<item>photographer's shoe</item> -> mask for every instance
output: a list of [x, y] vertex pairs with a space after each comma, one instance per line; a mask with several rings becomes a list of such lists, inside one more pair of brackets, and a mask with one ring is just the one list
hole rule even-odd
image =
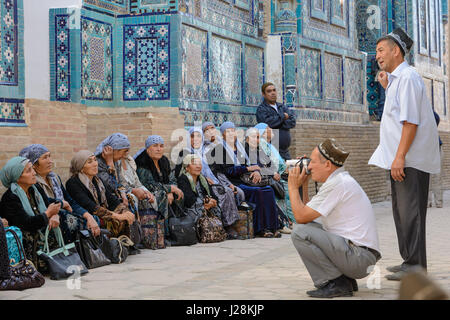
[[358, 285], [356, 280], [352, 278], [346, 276], [346, 277], [350, 282], [352, 286], [352, 291], [357, 292], [359, 290]]
[[353, 295], [352, 285], [345, 275], [342, 275], [334, 280], [330, 280], [325, 286], [315, 290], [305, 292], [311, 297], [318, 298], [348, 297], [354, 296]]

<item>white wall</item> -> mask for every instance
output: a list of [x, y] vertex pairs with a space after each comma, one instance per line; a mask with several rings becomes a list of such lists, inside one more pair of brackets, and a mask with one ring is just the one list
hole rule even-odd
[[24, 0], [24, 40], [25, 62], [25, 97], [30, 98], [46, 100], [50, 100], [49, 51], [49, 8], [62, 8], [72, 6], [82, 7], [82, 0]]
[[282, 66], [282, 58], [281, 39], [281, 35], [269, 35], [267, 39], [266, 49], [265, 56], [265, 66], [266, 70], [265, 82], [272, 82], [275, 86], [277, 90], [277, 101], [281, 103], [283, 102], [283, 84], [282, 75], [283, 71]]

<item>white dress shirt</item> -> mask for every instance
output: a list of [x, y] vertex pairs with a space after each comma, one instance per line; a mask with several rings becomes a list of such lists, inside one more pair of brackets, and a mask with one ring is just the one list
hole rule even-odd
[[321, 214], [321, 223], [324, 230], [352, 241], [355, 244], [359, 246], [365, 246], [376, 250], [381, 253], [379, 247], [379, 242], [374, 212], [371, 204], [366, 194], [355, 179], [343, 168], [339, 168], [330, 175], [319, 191], [306, 205]]
[[384, 169], [390, 170], [398, 149], [401, 138], [404, 121], [418, 125], [415, 137], [405, 158], [405, 167], [411, 167], [426, 172], [434, 174], [440, 172], [440, 165], [438, 132], [431, 104], [426, 94], [424, 82], [418, 72], [405, 61], [390, 74], [388, 74], [388, 86], [386, 89], [386, 95], [385, 104], [380, 126], [380, 143], [368, 163]]

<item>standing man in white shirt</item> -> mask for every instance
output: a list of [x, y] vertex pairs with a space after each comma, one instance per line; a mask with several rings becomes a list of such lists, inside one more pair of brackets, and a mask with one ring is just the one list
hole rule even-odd
[[[358, 291], [356, 279], [365, 278], [370, 272], [370, 266], [374, 266], [381, 257], [375, 218], [372, 206], [366, 194], [357, 182], [342, 166], [349, 154], [333, 139], [326, 139], [313, 150], [310, 157], [311, 161], [308, 167], [312, 175], [306, 175], [306, 167], [301, 173], [299, 166], [289, 170], [288, 187], [293, 212], [297, 223], [294, 227], [291, 235], [292, 241], [307, 269], [317, 290], [307, 291], [308, 296], [318, 298], [328, 298], [344, 296], [352, 296], [354, 291]], [[308, 194], [308, 183], [310, 176], [313, 181], [323, 183], [318, 193], [309, 201]], [[300, 197], [299, 192], [299, 186], [303, 186], [303, 194], [304, 204]], [[313, 221], [321, 216], [322, 225]]]
[[431, 105], [426, 93], [424, 82], [418, 72], [406, 62], [404, 58], [411, 48], [413, 42], [401, 28], [397, 28], [391, 33], [377, 41], [376, 58], [382, 71], [379, 76], [380, 83], [386, 88], [386, 99], [380, 126], [380, 143], [368, 163], [390, 171], [393, 215], [397, 233], [399, 248], [403, 263], [386, 269], [393, 273], [385, 277], [390, 280], [401, 280], [404, 274], [414, 266], [419, 265], [426, 270], [427, 266], [426, 254], [425, 229], [429, 182], [430, 174], [440, 172], [440, 165], [438, 132]]

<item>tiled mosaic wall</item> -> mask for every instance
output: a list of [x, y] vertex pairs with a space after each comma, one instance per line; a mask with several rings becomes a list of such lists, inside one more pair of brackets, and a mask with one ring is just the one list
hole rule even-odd
[[[254, 124], [254, 113], [261, 100], [260, 88], [264, 80], [264, 41], [257, 37], [259, 26], [258, 14], [259, 0], [228, 1], [216, 0], [160, 0], [100, 1], [88, 0], [81, 9], [52, 9], [50, 13], [51, 89], [51, 99], [104, 107], [179, 107], [186, 120], [186, 126], [209, 117], [218, 124], [228, 117], [235, 117], [238, 125], [248, 126]], [[129, 15], [113, 8], [123, 4]]]
[[21, 126], [25, 125], [25, 120], [24, 99], [25, 95], [24, 74], [23, 30], [24, 26], [23, 21], [23, 0], [2, 0], [0, 3], [0, 126]]

